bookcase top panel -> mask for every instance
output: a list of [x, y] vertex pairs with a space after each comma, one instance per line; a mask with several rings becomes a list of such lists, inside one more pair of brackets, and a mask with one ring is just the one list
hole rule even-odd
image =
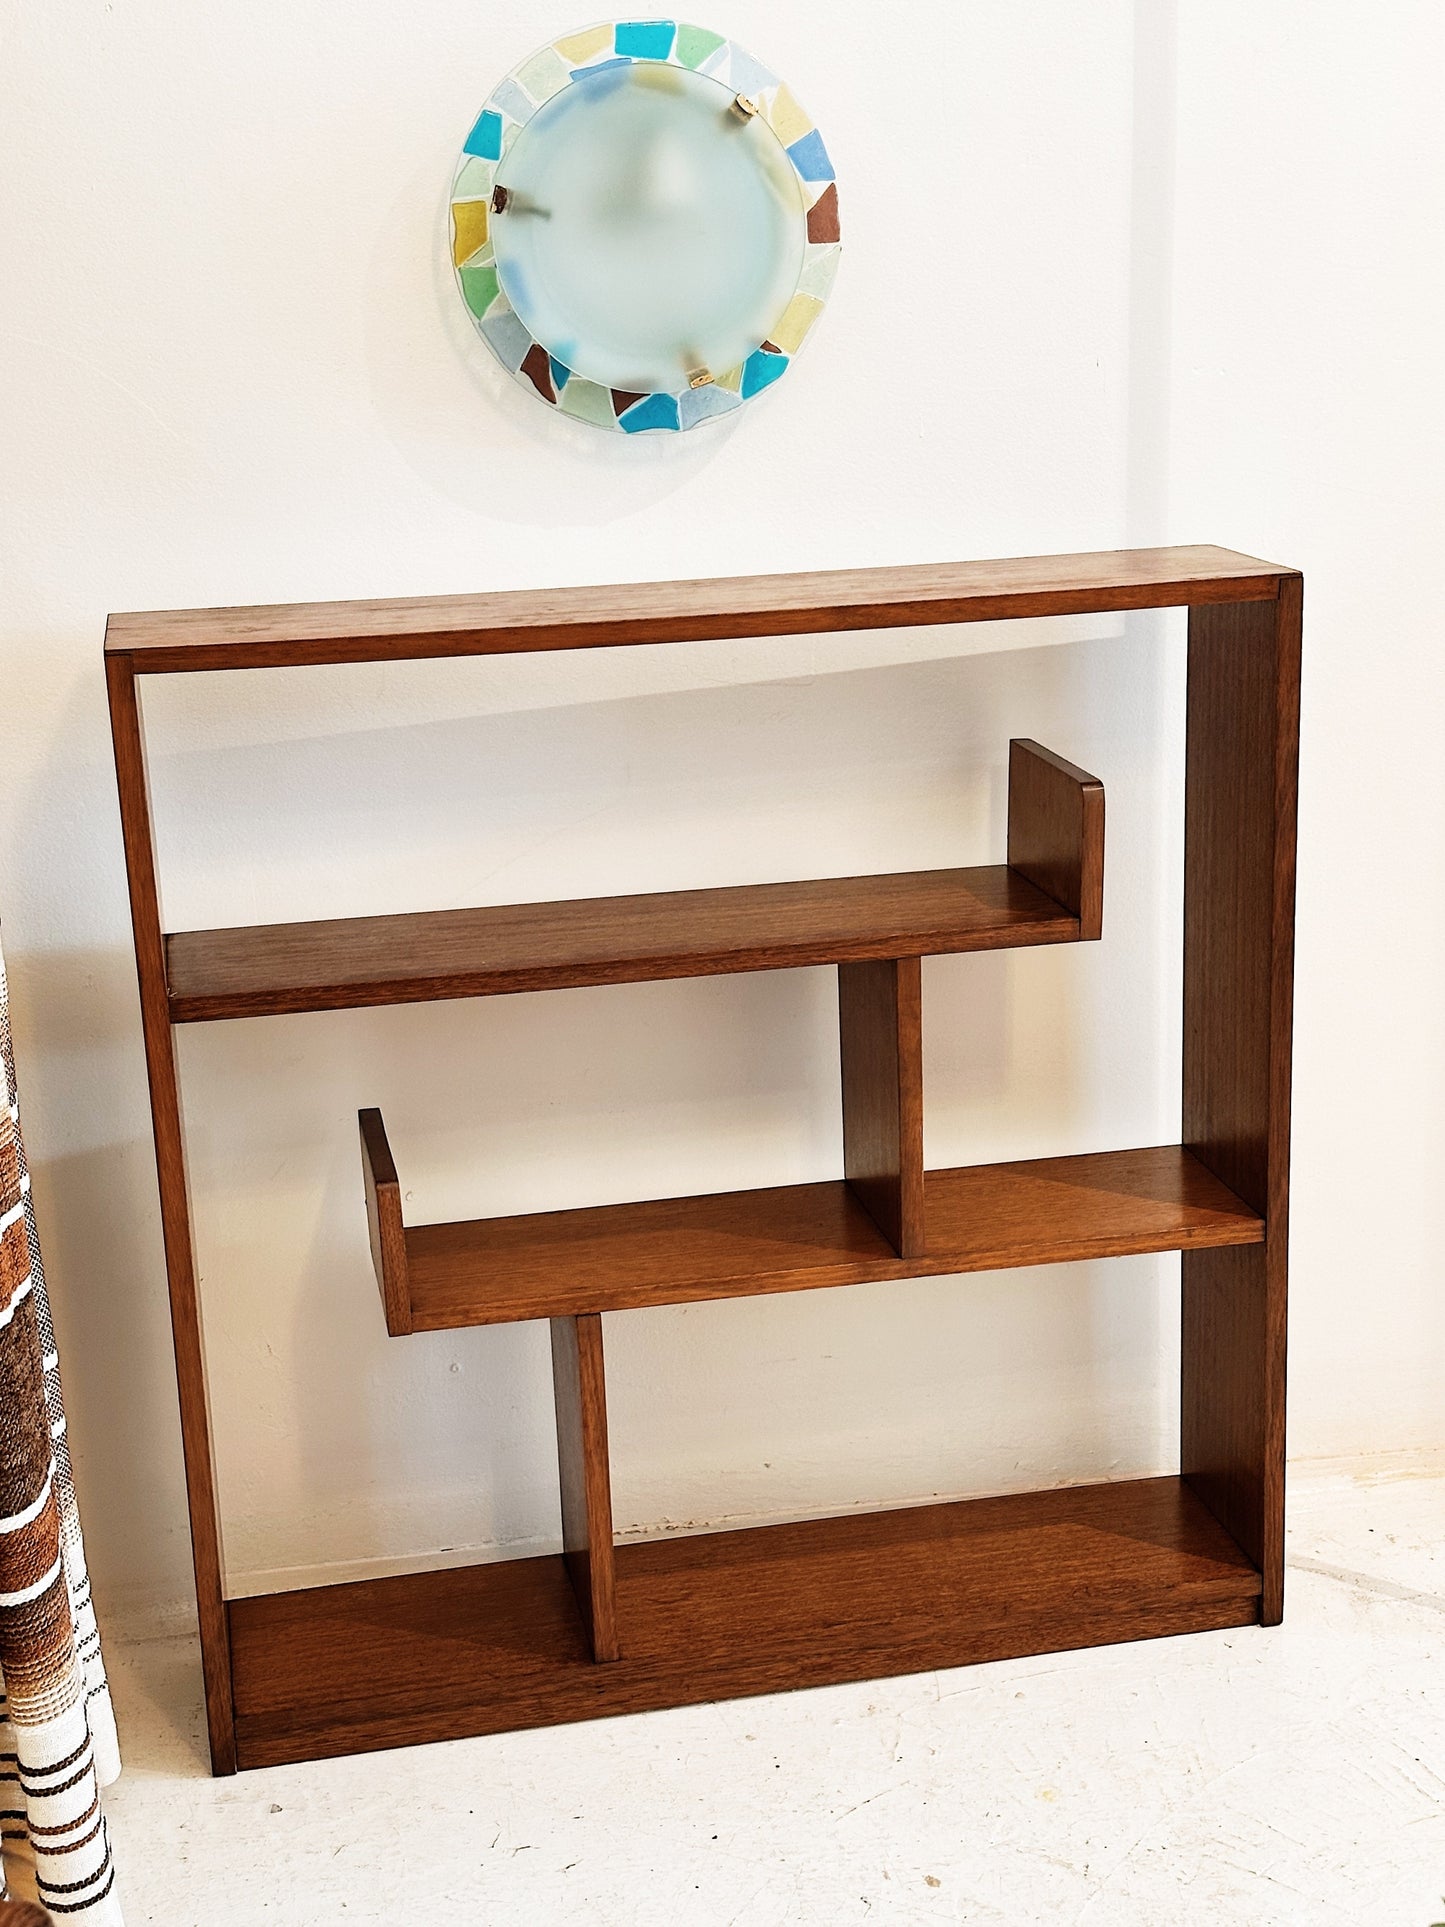
[[709, 579], [396, 599], [113, 614], [107, 624], [106, 653], [144, 674], [464, 656], [898, 627], [1274, 599], [1294, 570], [1211, 545], [1196, 545], [1064, 555]]

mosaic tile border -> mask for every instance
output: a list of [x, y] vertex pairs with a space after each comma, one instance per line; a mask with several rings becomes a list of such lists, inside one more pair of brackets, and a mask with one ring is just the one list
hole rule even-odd
[[[716, 32], [673, 20], [635, 19], [607, 22], [561, 36], [523, 61], [493, 90], [464, 144], [450, 194], [450, 246], [459, 291], [479, 333], [506, 369], [562, 413], [617, 432], [682, 431], [732, 412], [783, 376], [826, 305], [842, 249], [836, 177], [821, 134], [786, 85], [744, 49]], [[636, 62], [663, 62], [702, 73], [752, 102], [785, 149], [800, 183], [807, 212], [807, 238], [797, 287], [769, 335], [740, 366], [697, 388], [647, 394], [610, 390], [574, 374], [532, 337], [500, 286], [490, 237], [490, 205], [498, 166], [518, 131], [537, 110], [576, 78]]]

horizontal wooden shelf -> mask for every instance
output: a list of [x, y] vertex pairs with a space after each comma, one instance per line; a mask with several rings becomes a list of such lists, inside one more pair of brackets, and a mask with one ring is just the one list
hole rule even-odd
[[170, 1016], [176, 1023], [291, 1013], [1078, 941], [1080, 920], [1013, 867], [995, 865], [967, 868], [177, 933], [165, 939]]
[[141, 674], [405, 659], [824, 632], [1272, 599], [1294, 571], [1212, 545], [1173, 547], [716, 579], [397, 599], [112, 614], [107, 624], [106, 653]]
[[1259, 1619], [1260, 1575], [1182, 1480], [1166, 1477], [624, 1545], [615, 1554], [622, 1658], [594, 1664], [562, 1557], [543, 1557], [240, 1600], [228, 1604], [238, 1764], [247, 1768], [1132, 1640], [1246, 1625]]
[[1185, 1149], [1169, 1146], [932, 1171], [925, 1176], [926, 1252], [901, 1259], [842, 1180], [402, 1229], [397, 1179], [378, 1112], [361, 1114], [374, 1251], [389, 1329], [395, 1334], [805, 1289], [1175, 1250], [1262, 1243], [1264, 1222]]

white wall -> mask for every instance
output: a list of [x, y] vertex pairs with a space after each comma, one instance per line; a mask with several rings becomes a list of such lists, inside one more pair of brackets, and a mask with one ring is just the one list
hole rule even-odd
[[[1438, 1077], [1442, 787], [1427, 532], [1440, 526], [1441, 145], [1430, 91], [1445, 45], [1438, 7], [1325, 4], [918, 4], [875, 46], [872, 12], [742, 0], [716, 22], [780, 67], [820, 119], [839, 167], [847, 249], [834, 304], [795, 374], [735, 422], [670, 443], [621, 441], [552, 418], [493, 368], [450, 290], [439, 241], [452, 154], [493, 78], [569, 17], [447, 0], [200, 9], [170, 0], [83, 0], [7, 20], [0, 98], [5, 416], [0, 637], [10, 702], [0, 880], [32, 1160], [61, 1326], [93, 1563], [110, 1598], [179, 1598], [188, 1586], [183, 1497], [138, 1022], [99, 667], [109, 608], [392, 594], [1216, 539], [1309, 569], [1300, 949], [1294, 1448], [1315, 1454], [1438, 1446], [1445, 1322], [1425, 1207], [1445, 1146]], [[928, 1155], [937, 1163], [1158, 1141], [1176, 1135], [1181, 641], [1177, 616], [1116, 620], [154, 683], [147, 692], [171, 924], [195, 925], [988, 860], [999, 853], [1007, 736], [1032, 733], [1100, 772], [1111, 796], [1105, 941], [1096, 947], [927, 963]], [[545, 1338], [535, 1328], [386, 1340], [366, 1253], [353, 1113], [382, 1104], [417, 1219], [825, 1177], [839, 1160], [835, 1001], [825, 971], [190, 1028], [181, 1039], [232, 1582], [456, 1547], [546, 1545], [558, 1531]], [[613, 1317], [607, 1328], [620, 1521], [652, 1527], [1165, 1469], [1173, 1456], [1177, 1260], [1141, 1260]]]

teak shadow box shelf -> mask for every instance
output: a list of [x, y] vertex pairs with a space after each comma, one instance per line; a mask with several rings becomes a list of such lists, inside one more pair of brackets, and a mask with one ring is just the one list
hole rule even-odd
[[[154, 1121], [213, 1766], [216, 1771], [1158, 1635], [1278, 1621], [1282, 1615], [1287, 1181], [1301, 580], [1298, 573], [1217, 548], [1194, 547], [892, 569], [405, 601], [120, 615], [108, 623], [106, 662]], [[980, 868], [168, 934], [161, 919], [137, 678], [160, 674], [597, 647], [1183, 606], [1189, 607], [1182, 1115], [1179, 1144], [953, 1170], [923, 1169], [920, 957], [1098, 938], [1103, 907], [1104, 793], [1097, 780], [1031, 741], [1010, 745], [1007, 861]], [[366, 1207], [385, 1320], [392, 1334], [540, 1318], [550, 1320], [565, 1553], [251, 1598], [226, 1598], [173, 1034], [178, 1023], [819, 964], [838, 967], [844, 1171], [832, 1182], [442, 1225], [407, 1226], [381, 1113], [360, 1116]], [[601, 1315], [641, 1306], [1167, 1250], [1183, 1252], [1179, 1475], [614, 1546]]]

